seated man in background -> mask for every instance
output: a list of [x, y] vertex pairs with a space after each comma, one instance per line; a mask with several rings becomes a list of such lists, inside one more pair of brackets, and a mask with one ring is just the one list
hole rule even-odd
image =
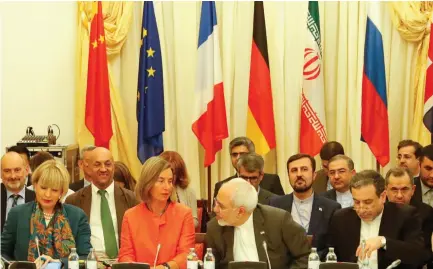
[[292, 193], [283, 196], [272, 198], [269, 205], [289, 211], [294, 221], [302, 226], [307, 234], [313, 236], [312, 241], [312, 247], [316, 247], [323, 259], [324, 252], [321, 251], [325, 249], [329, 223], [331, 218], [335, 211], [341, 208], [341, 205], [336, 202], [314, 193], [312, 187], [315, 175], [315, 160], [310, 155], [304, 154], [297, 154], [290, 157], [287, 162], [287, 168], [289, 177], [289, 181], [293, 189]]
[[414, 180], [412, 176], [408, 170], [404, 168], [392, 168], [387, 172], [385, 180], [386, 184], [386, 191], [388, 200], [393, 203], [411, 205], [417, 208], [422, 224], [422, 228], [424, 235], [424, 242], [427, 250], [431, 250], [432, 247], [431, 242], [431, 237], [433, 230], [433, 208], [428, 205], [424, 203], [416, 202], [411, 199], [413, 195], [416, 187], [414, 184]]
[[330, 159], [329, 164], [329, 171], [328, 173], [331, 184], [334, 188], [324, 193], [324, 197], [338, 202], [344, 208], [353, 206], [353, 199], [351, 193], [349, 189], [349, 185], [353, 175], [356, 173], [352, 159], [344, 155], [337, 155]]
[[[237, 137], [232, 140], [229, 145], [232, 165], [236, 170], [236, 165], [238, 160], [240, 156], [248, 153], [255, 153], [255, 146], [253, 142], [249, 138], [245, 137]], [[275, 194], [280, 195], [284, 195], [284, 191], [281, 184], [279, 176], [275, 174], [270, 174], [264, 173], [263, 178], [259, 186]], [[238, 177], [238, 172], [236, 174], [222, 181], [216, 182], [214, 190], [214, 197], [216, 197], [221, 186], [232, 179]]]
[[330, 141], [325, 143], [322, 147], [320, 152], [320, 156], [322, 164], [322, 169], [318, 171], [316, 177], [315, 181], [313, 185], [314, 192], [318, 194], [326, 192], [328, 190], [332, 189], [332, 186], [329, 180], [328, 173], [328, 164], [330, 159], [335, 156], [340, 154], [343, 155], [345, 154], [343, 146], [339, 142], [335, 141]]
[[264, 174], [263, 170], [264, 166], [264, 159], [259, 155], [255, 153], [247, 153], [249, 154], [242, 155], [239, 159], [237, 163], [237, 169], [239, 177], [249, 182], [256, 190], [258, 194], [258, 203], [267, 205], [272, 197], [277, 196], [271, 192], [264, 189], [259, 186], [259, 185], [263, 178]]
[[8, 152], [15, 152], [17, 153], [24, 159], [28, 173], [26, 176], [25, 184], [27, 187], [32, 185], [31, 178], [32, 171], [30, 168], [30, 153], [26, 146], [20, 145], [15, 145], [17, 146], [13, 146], [8, 149]]
[[91, 185], [91, 170], [89, 166], [90, 156], [91, 152], [97, 147], [93, 146], [86, 146], [81, 149], [80, 154], [80, 158], [78, 161], [78, 165], [83, 173], [84, 174], [84, 178], [78, 181], [74, 182], [70, 184], [69, 188], [75, 192], [83, 188]]
[[216, 262], [214, 268], [227, 269], [229, 261], [258, 261], [267, 262], [266, 250], [269, 255], [270, 264], [267, 268], [307, 268], [308, 258], [310, 251], [306, 235], [301, 226], [294, 222], [289, 213], [283, 210], [256, 203], [259, 198], [254, 187], [243, 179], [235, 178], [223, 185], [215, 199], [214, 211], [217, 217], [208, 222], [206, 237], [207, 247], [212, 248]]
[[[339, 262], [356, 262], [361, 261], [368, 264], [369, 268], [378, 269], [385, 268], [398, 259], [402, 261], [398, 268], [413, 268], [423, 264], [428, 259], [429, 255], [425, 250], [420, 218], [415, 207], [390, 203], [385, 203], [386, 199], [385, 180], [380, 174], [372, 170], [366, 170], [356, 174], [352, 179], [350, 187], [354, 201], [354, 208], [345, 208], [338, 211], [332, 216], [330, 227], [329, 246], [334, 247]], [[360, 242], [365, 241], [365, 247], [363, 251]]]
[[416, 187], [412, 200], [417, 203], [423, 203], [427, 204], [433, 208], [433, 144], [430, 145], [423, 147], [421, 151], [420, 162], [420, 177], [414, 179], [414, 183]]
[[418, 180], [420, 173], [420, 163], [419, 159], [421, 155], [422, 149], [423, 147], [418, 142], [411, 140], [403, 140], [399, 142], [397, 149], [398, 149], [397, 162], [398, 167], [402, 167], [408, 169], [411, 173], [414, 178]]

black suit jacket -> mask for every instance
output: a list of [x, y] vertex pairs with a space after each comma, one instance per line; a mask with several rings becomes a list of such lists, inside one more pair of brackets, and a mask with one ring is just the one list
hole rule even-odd
[[[415, 207], [417, 210], [421, 220], [425, 246], [428, 251], [431, 251], [432, 247], [431, 240], [431, 238], [433, 230], [433, 208], [430, 206], [424, 203], [417, 203], [411, 200], [411, 205]], [[433, 266], [432, 261], [433, 263], [433, 255], [430, 256], [429, 268]]]
[[[6, 217], [7, 197], [7, 193], [6, 188], [2, 182], [1, 184], [0, 190], [1, 192], [1, 210], [0, 208], [1, 214], [1, 221], [0, 219], [1, 225], [1, 230], [3, 233], [3, 228], [5, 223]], [[24, 187], [25, 189], [25, 197], [24, 199], [25, 203], [30, 202], [35, 200], [35, 195], [34, 191], [27, 189], [25, 185]]]
[[327, 186], [329, 178], [328, 177], [327, 173], [322, 169], [318, 171], [317, 171], [315, 179], [313, 183], [312, 187], [315, 193], [319, 194], [323, 193], [327, 191]]
[[334, 201], [337, 201], [336, 192], [336, 190], [334, 189], [330, 189], [332, 190], [329, 190], [323, 193], [322, 196]]
[[418, 177], [414, 177], [414, 183], [416, 187], [415, 190], [414, 194], [411, 199], [411, 204], [414, 204], [423, 203], [422, 198], [422, 194], [421, 183], [422, 185], [420, 178]]
[[[428, 258], [428, 254], [424, 247], [424, 242], [421, 227], [421, 221], [416, 209], [408, 205], [400, 205], [389, 202], [385, 203], [378, 235], [386, 237], [386, 250], [382, 249], [378, 249], [378, 268], [383, 269], [390, 265], [395, 259], [401, 259], [402, 262], [398, 268], [414, 268], [421, 264]], [[355, 256], [356, 250], [360, 243], [361, 221], [354, 209], [351, 207], [339, 210], [333, 215], [329, 229], [330, 235], [328, 245], [334, 247], [339, 262], [357, 262], [357, 257]]]
[[70, 184], [69, 187], [69, 189], [73, 190], [75, 192], [79, 191], [80, 189], [84, 188], [84, 179], [82, 179], [80, 180]]
[[258, 203], [266, 205], [270, 204], [269, 203], [271, 198], [276, 197], [278, 196], [269, 191], [261, 187], [258, 193]]
[[[313, 235], [312, 243], [312, 247], [316, 247], [319, 251], [325, 249], [327, 240], [328, 230], [328, 226], [332, 216], [334, 212], [341, 208], [340, 204], [336, 202], [326, 198], [314, 193], [314, 198], [312, 208], [311, 216], [309, 226], [307, 233], [309, 235]], [[270, 205], [291, 212], [293, 203], [293, 193], [287, 195], [279, 197], [272, 198], [270, 201]]]
[[[281, 269], [287, 268], [296, 269], [307, 268], [308, 258], [310, 251], [307, 238], [301, 226], [294, 222], [290, 214], [283, 210], [264, 205], [258, 204], [253, 214], [254, 235], [258, 254], [259, 260], [267, 263], [267, 259], [265, 251], [263, 247], [263, 242], [266, 242], [271, 267]], [[212, 248], [216, 260], [215, 269], [227, 269], [229, 262], [234, 260], [233, 248], [234, 246], [234, 227], [230, 226], [220, 226], [216, 218], [214, 218], [207, 224], [206, 243], [207, 247]]]

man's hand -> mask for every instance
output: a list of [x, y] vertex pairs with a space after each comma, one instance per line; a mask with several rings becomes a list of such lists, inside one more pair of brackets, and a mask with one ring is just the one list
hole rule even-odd
[[372, 252], [381, 248], [382, 246], [383, 248], [382, 241], [382, 236], [376, 236], [378, 237], [371, 238], [365, 241], [365, 248], [363, 252], [362, 249], [361, 245], [359, 246], [358, 247], [356, 251], [356, 256], [361, 260], [363, 260], [365, 258], [370, 258]]

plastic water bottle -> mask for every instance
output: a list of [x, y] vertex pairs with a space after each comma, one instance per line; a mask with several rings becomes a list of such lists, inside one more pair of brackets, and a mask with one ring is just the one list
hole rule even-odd
[[97, 261], [96, 256], [93, 249], [94, 248], [90, 248], [90, 251], [87, 258], [86, 263], [86, 269], [97, 269]]
[[326, 256], [326, 262], [329, 263], [336, 263], [337, 261], [337, 257], [334, 251], [334, 249], [335, 248], [331, 247], [330, 246], [328, 254]]
[[215, 269], [215, 257], [212, 252], [212, 248], [207, 248], [207, 251], [205, 256], [204, 257], [204, 269]]
[[308, 260], [308, 269], [319, 269], [320, 263], [320, 258], [317, 252], [317, 250], [316, 248], [312, 248]]
[[[365, 259], [359, 260], [358, 264], [360, 269], [369, 269], [369, 259], [366, 257], [363, 258]], [[361, 255], [362, 257], [365, 253], [366, 242], [367, 241], [363, 240], [361, 242]]]
[[198, 257], [195, 251], [195, 248], [190, 248], [190, 251], [188, 255], [187, 256], [187, 269], [198, 269]]
[[68, 258], [68, 269], [79, 269], [79, 257], [76, 251], [76, 248], [71, 248], [71, 250], [70, 254]]

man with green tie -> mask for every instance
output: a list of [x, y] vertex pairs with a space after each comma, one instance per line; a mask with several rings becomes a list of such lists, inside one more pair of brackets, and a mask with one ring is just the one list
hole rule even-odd
[[109, 258], [116, 258], [118, 253], [122, 220], [126, 210], [138, 204], [138, 202], [133, 192], [115, 185], [113, 180], [114, 166], [114, 162], [112, 154], [108, 149], [101, 147], [97, 147], [92, 152], [89, 165], [91, 172], [92, 184], [75, 193], [67, 198], [66, 202], [82, 208], [88, 217], [91, 230], [91, 244], [96, 251], [104, 251]]

